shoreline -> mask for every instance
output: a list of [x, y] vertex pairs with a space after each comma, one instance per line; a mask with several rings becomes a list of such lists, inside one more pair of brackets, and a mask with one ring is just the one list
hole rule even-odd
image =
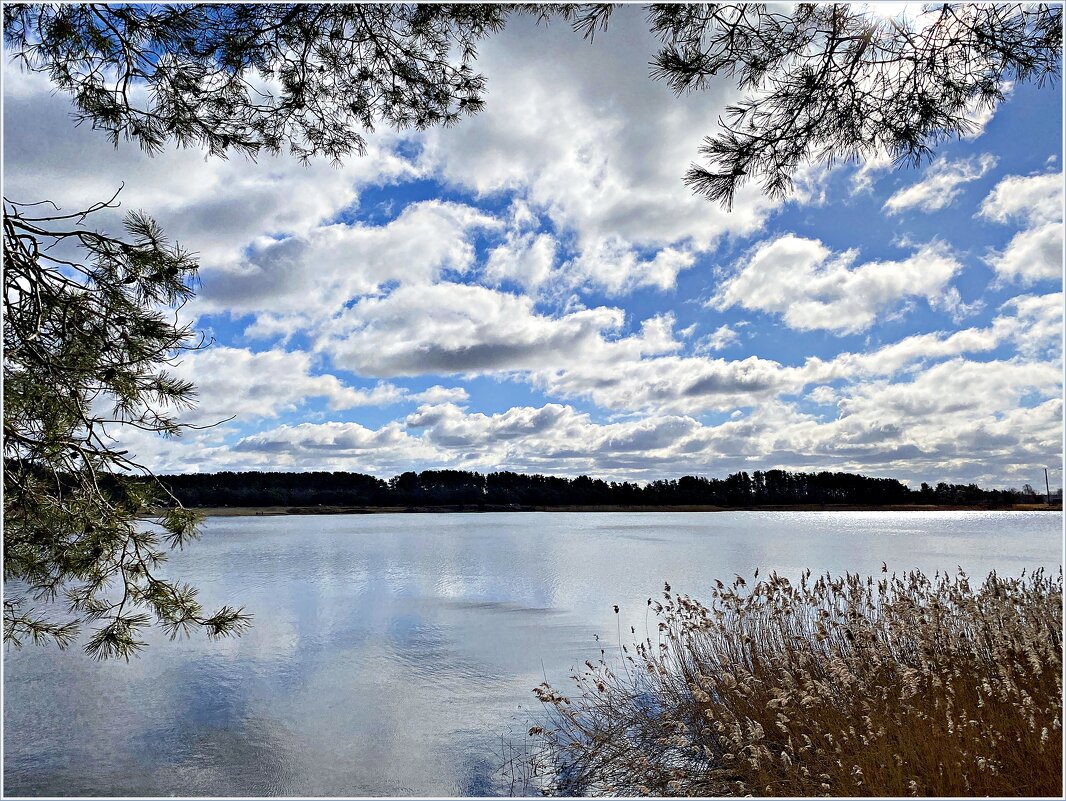
[[190, 507], [190, 509], [207, 517], [329, 515], [460, 513], [541, 512], [578, 513], [601, 512], [629, 512], [633, 513], [660, 512], [810, 511], [815, 512], [848, 511], [881, 512], [948, 511], [1039, 511], [1062, 512], [1062, 505], [1050, 506], [1043, 504], [1018, 504], [996, 507], [973, 505], [930, 505], [910, 504], [879, 506], [848, 504], [818, 504], [772, 505], [745, 507], [724, 507], [709, 505], [669, 505], [655, 506], [633, 505], [576, 505], [558, 506], [474, 504], [432, 506], [293, 506], [239, 507]]

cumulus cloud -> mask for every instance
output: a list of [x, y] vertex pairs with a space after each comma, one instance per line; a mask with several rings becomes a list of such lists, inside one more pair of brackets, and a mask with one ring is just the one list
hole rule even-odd
[[1061, 222], [1047, 224], [1020, 232], [1014, 236], [1004, 250], [990, 255], [989, 264], [1001, 278], [1010, 281], [1017, 281], [1027, 284], [1042, 280], [1050, 280], [1061, 278], [1063, 259], [1063, 227]]
[[1019, 295], [1005, 302], [1002, 308], [1003, 314], [993, 322], [993, 328], [1011, 341], [1019, 354], [1027, 358], [1045, 359], [1053, 363], [1062, 359], [1062, 338], [1064, 322], [1064, 296], [1062, 292], [1043, 295]]
[[810, 357], [793, 366], [769, 358], [751, 357], [738, 361], [700, 355], [686, 356], [628, 350], [626, 339], [588, 350], [585, 359], [551, 370], [533, 371], [528, 378], [535, 386], [558, 397], [588, 399], [600, 408], [628, 412], [666, 412], [692, 414], [755, 406], [803, 392], [808, 387], [833, 381], [861, 383], [869, 379], [890, 380], [946, 359], [967, 355], [985, 355], [1002, 348], [1012, 348], [1025, 358], [1042, 359], [1051, 364], [1061, 358], [1062, 295], [1024, 296], [1007, 301], [988, 327], [916, 334], [865, 352], [842, 352], [829, 359]]
[[883, 207], [889, 214], [897, 214], [908, 209], [919, 209], [925, 211], [935, 211], [951, 205], [960, 193], [962, 185], [979, 179], [989, 172], [997, 163], [997, 159], [989, 153], [953, 162], [943, 157], [933, 162], [926, 171], [923, 180], [893, 194], [885, 203]]
[[424, 429], [426, 440], [437, 445], [460, 449], [464, 451], [506, 449], [506, 443], [520, 440], [529, 445], [534, 445], [546, 455], [561, 449], [568, 450], [567, 436], [575, 433], [581, 422], [587, 420], [587, 415], [578, 414], [570, 407], [554, 404], [547, 404], [541, 408], [525, 407], [513, 407], [501, 413], [487, 415], [480, 412], [466, 412], [452, 404], [423, 407], [405, 419], [407, 429]]
[[[893, 158], [887, 153], [882, 151], [866, 158], [852, 174], [850, 182], [852, 195], [871, 191], [876, 180], [893, 166]], [[983, 135], [988, 125], [995, 115], [997, 108], [982, 102], [980, 98], [975, 98], [963, 112], [962, 116], [969, 124], [969, 130], [963, 135], [963, 139], [974, 140]], [[1006, 98], [1010, 96], [1014, 88], [1013, 82], [1005, 81], [1000, 83], [1000, 88]]]
[[842, 401], [841, 409], [844, 417], [856, 414], [903, 415], [916, 426], [940, 426], [945, 419], [952, 419], [958, 423], [960, 414], [966, 411], [988, 416], [1006, 406], [1013, 407], [1031, 390], [1038, 390], [1046, 397], [1054, 395], [1061, 384], [1061, 378], [1053, 365], [1019, 360], [972, 361], [957, 357], [935, 365], [919, 374], [915, 381], [891, 383], [879, 381], [861, 385], [855, 388], [850, 398]]
[[822, 385], [815, 388], [806, 395], [807, 399], [819, 405], [827, 405], [834, 404], [838, 401], [839, 397], [836, 391], [830, 386]]
[[601, 238], [591, 244], [576, 258], [567, 264], [571, 283], [579, 285], [588, 282], [603, 289], [609, 294], [615, 296], [628, 293], [637, 287], [650, 286], [665, 290], [674, 287], [680, 272], [691, 267], [695, 261], [695, 254], [683, 248], [666, 247], [659, 250], [650, 258], [641, 258], [623, 237], [613, 235]]
[[932, 305], [938, 305], [949, 282], [963, 267], [945, 245], [936, 242], [925, 245], [905, 260], [862, 263], [856, 266], [857, 250], [834, 254], [818, 240], [786, 235], [758, 245], [752, 254], [721, 287], [709, 305], [722, 311], [735, 306], [781, 315], [788, 326], [798, 330], [824, 329], [841, 333], [853, 333], [867, 329], [880, 314], [892, 310], [901, 300], [914, 297], [923, 298]]
[[[1042, 464], [1059, 451], [1056, 439], [1061, 435], [1061, 376], [1052, 365], [1014, 360], [974, 361], [956, 357], [916, 373], [909, 382], [881, 380], [857, 382], [835, 393], [819, 387], [817, 401], [836, 405], [837, 415], [826, 422], [812, 415], [801, 415], [788, 404], [764, 404], [736, 423], [747, 423], [752, 454], [760, 454], [759, 463], [776, 462], [787, 465], [835, 465], [840, 469], [875, 471], [917, 481], [949, 477], [995, 483], [1011, 480], [1036, 464]], [[1022, 408], [1023, 399], [1033, 393], [1039, 400], [1030, 408]], [[978, 461], [972, 457], [977, 451], [983, 455]]]
[[555, 259], [557, 243], [552, 234], [528, 232], [516, 235], [509, 235], [506, 242], [497, 246], [490, 251], [483, 276], [490, 282], [497, 285], [507, 281], [512, 281], [528, 291], [534, 291], [550, 277]]
[[1002, 223], [1019, 220], [1034, 225], [1063, 221], [1063, 173], [1057, 172], [1030, 176], [1011, 175], [1001, 179], [981, 204], [979, 215], [985, 218]]
[[871, 192], [875, 182], [881, 174], [888, 171], [893, 166], [893, 158], [887, 153], [882, 151], [874, 154], [864, 160], [852, 174], [850, 181], [851, 194], [857, 194], [865, 192]]
[[469, 394], [464, 387], [445, 387], [441, 385], [435, 385], [425, 390], [408, 396], [410, 400], [424, 404], [457, 403], [469, 400]]
[[717, 351], [727, 348], [736, 343], [739, 339], [739, 334], [734, 328], [728, 325], [721, 325], [710, 334], [700, 339], [693, 350], [697, 353], [701, 353]]
[[1063, 174], [1059, 172], [1025, 177], [1009, 176], [1001, 180], [983, 202], [979, 212], [980, 217], [1004, 224], [1018, 223], [1027, 226], [1015, 235], [1004, 250], [990, 254], [988, 263], [1001, 279], [1027, 284], [1042, 280], [1061, 278], [1063, 261]]
[[[232, 441], [217, 429], [193, 433], [188, 441], [160, 446], [135, 437], [139, 453], [175, 469], [351, 469], [387, 476], [406, 470], [445, 467], [604, 475], [633, 479], [692, 473], [698, 464], [715, 474], [753, 468], [833, 469], [875, 472], [916, 480], [973, 480], [991, 484], [1011, 483], [1033, 464], [1054, 460], [1061, 430], [1061, 293], [1011, 298], [987, 327], [912, 335], [867, 352], [843, 353], [826, 360], [810, 357], [794, 367], [755, 357], [737, 361], [678, 355], [672, 317], [650, 317], [634, 335], [610, 338], [596, 332], [575, 345], [581, 356], [547, 367], [529, 369], [519, 375], [552, 396], [589, 399], [599, 408], [634, 415], [619, 421], [601, 421], [564, 403], [512, 407], [492, 414], [463, 408], [469, 399], [464, 388], [437, 385], [414, 395], [387, 385], [356, 391], [331, 376], [315, 375], [307, 354], [289, 360], [286, 354], [225, 353], [226, 360], [196, 368], [193, 377], [208, 384], [211, 398], [233, 397], [245, 413], [268, 417], [311, 394], [338, 408], [399, 399], [420, 404], [417, 410], [374, 429], [356, 422], [282, 424]], [[281, 358], [265, 375], [290, 377], [276, 387], [255, 383], [258, 370]], [[705, 411], [733, 412], [726, 421], [711, 425], [698, 419]], [[818, 414], [802, 412], [796, 405], [800, 396], [823, 407]]]
[[285, 412], [294, 411], [313, 398], [323, 398], [332, 410], [352, 409], [356, 407], [389, 405], [403, 399], [403, 390], [383, 382], [368, 390], [351, 388], [332, 374], [315, 374], [312, 356], [305, 352], [276, 349], [256, 352], [241, 348], [215, 346], [185, 355], [171, 371], [177, 377], [193, 382], [197, 389], [198, 402], [194, 412], [182, 414], [183, 421], [196, 423], [213, 422], [236, 416], [239, 423], [255, 418], [275, 418]]
[[[1055, 345], [1062, 318], [1055, 305], [1062, 296], [1030, 296], [1007, 303], [989, 327], [912, 335], [867, 352], [843, 352], [828, 360], [812, 356], [793, 366], [756, 356], [739, 359], [711, 358], [706, 340], [696, 342], [691, 356], [679, 355], [683, 347], [670, 314], [645, 319], [636, 333], [618, 337], [626, 318], [619, 308], [580, 309], [560, 316], [538, 315], [530, 298], [478, 287], [442, 284], [433, 286], [402, 288], [385, 297], [365, 299], [346, 311], [320, 345], [343, 368], [381, 377], [426, 374], [502, 374], [528, 383], [556, 398], [589, 400], [601, 409], [625, 412], [695, 414], [751, 406], [828, 381], [894, 376], [913, 367], [960, 355], [988, 353], [1004, 345], [1047, 356]], [[723, 325], [708, 337], [720, 344], [735, 337], [733, 329]]]
[[27, 203], [49, 198], [69, 213], [111, 197], [122, 184], [121, 210], [107, 217], [98, 214], [95, 225], [116, 228], [125, 209], [143, 209], [158, 219], [169, 237], [197, 253], [205, 269], [237, 260], [246, 245], [264, 235], [302, 236], [334, 215], [337, 210], [357, 204], [361, 188], [417, 176], [412, 164], [394, 152], [395, 135], [375, 135], [365, 158], [351, 158], [338, 168], [321, 159], [305, 165], [288, 155], [262, 156], [255, 165], [240, 156], [225, 160], [206, 156], [198, 149], [172, 148], [150, 157], [128, 142], [113, 148], [106, 136], [86, 125], [74, 127], [68, 96], [54, 92], [44, 75], [25, 73], [11, 64], [4, 71], [4, 118], [5, 196]]
[[[979, 362], [956, 358], [927, 369], [908, 382], [875, 382], [855, 386], [839, 404], [840, 416], [826, 430], [836, 438], [822, 446], [831, 451], [864, 432], [877, 428], [886, 433], [878, 445], [910, 446], [910, 451], [886, 463], [897, 471], [904, 465], [912, 472], [922, 468], [944, 475], [978, 473], [984, 479], [1007, 475], [1045, 463], [1057, 450], [1055, 428], [1061, 429], [1061, 373], [1053, 365], [1015, 360]], [[1022, 401], [1033, 393], [1040, 401], [1030, 408], [1023, 408]], [[856, 455], [865, 463], [877, 456], [859, 449]], [[978, 451], [983, 456], [976, 464], [973, 456]]]
[[[707, 91], [678, 99], [665, 84], [649, 79], [647, 62], [658, 47], [638, 9], [621, 7], [612, 17], [611, 25], [591, 46], [559, 25], [539, 26], [527, 17], [514, 18], [502, 34], [484, 43], [479, 52], [479, 64], [490, 77], [490, 99], [484, 111], [456, 128], [431, 130], [425, 137], [420, 167], [452, 184], [483, 195], [511, 192], [549, 219], [556, 231], [573, 243], [576, 256], [560, 266], [573, 280], [617, 292], [636, 286], [672, 287], [678, 271], [692, 264], [688, 254], [708, 251], [726, 235], [744, 235], [759, 229], [775, 206], [753, 185], [742, 190], [731, 213], [694, 195], [680, 180], [697, 153], [703, 137], [716, 131], [721, 110], [739, 97], [729, 81], [712, 82]], [[670, 256], [657, 256], [664, 247], [670, 249]]]
[[402, 286], [385, 296], [362, 298], [323, 328], [316, 346], [329, 354], [336, 364], [365, 375], [384, 376], [469, 373], [529, 369], [575, 360], [604, 333], [620, 327], [625, 317], [619, 309], [603, 307], [579, 310], [555, 318], [536, 313], [532, 298], [466, 284], [442, 283], [430, 285]]
[[386, 476], [395, 474], [416, 465], [423, 470], [425, 465], [440, 464], [449, 460], [450, 455], [407, 433], [401, 423], [394, 421], [374, 430], [354, 422], [303, 423], [295, 425], [286, 424], [239, 439], [232, 447], [234, 457], [246, 466], [278, 470], [340, 469]]
[[197, 311], [229, 311], [235, 313], [259, 313], [262, 317], [258, 333], [273, 333], [272, 320], [280, 330], [300, 324], [307, 326], [340, 311], [351, 298], [377, 293], [385, 283], [431, 283], [447, 272], [466, 273], [475, 263], [475, 251], [470, 239], [476, 230], [497, 228], [502, 224], [496, 218], [463, 204], [432, 200], [409, 205], [398, 217], [384, 225], [341, 223], [317, 227], [303, 235], [280, 239], [260, 238], [240, 262], [204, 273], [202, 294], [196, 305]]
[[[796, 469], [837, 469], [879, 472], [915, 481], [949, 478], [1008, 483], [1057, 452], [1062, 410], [1060, 372], [1048, 365], [1017, 360], [971, 361], [956, 357], [918, 373], [905, 382], [871, 381], [836, 390], [822, 385], [812, 392], [812, 400], [838, 407], [831, 419], [801, 412], [791, 403], [773, 400], [718, 424], [705, 424], [691, 416], [657, 413], [631, 420], [600, 422], [568, 405], [551, 403], [538, 407], [515, 407], [493, 414], [466, 411], [451, 403], [425, 405], [403, 419], [372, 430], [354, 423], [286, 425], [240, 440], [240, 457], [280, 465], [373, 465], [394, 470], [446, 465], [471, 469], [510, 469], [639, 478], [698, 472], [721, 474], [735, 470], [780, 466]], [[982, 460], [971, 458], [975, 449], [982, 452]], [[1024, 407], [1023, 399], [1036, 398]]]
[[999, 313], [987, 327], [962, 329], [952, 332], [934, 332], [911, 335], [869, 351], [856, 353], [844, 352], [827, 361], [814, 357], [805, 360], [801, 373], [808, 382], [830, 381], [840, 379], [859, 381], [872, 377], [893, 377], [900, 373], [951, 357], [986, 354], [1004, 347], [1012, 347], [1025, 358], [1043, 358], [1053, 362], [1059, 352], [1062, 326], [1062, 293], [1043, 296], [1020, 296], [1003, 303]]
[[[995, 115], [998, 105], [991, 105], [979, 97], [975, 97], [964, 110], [962, 115], [969, 125], [969, 129], [961, 138], [968, 140], [973, 140], [983, 135], [988, 125]], [[1000, 104], [1012, 95], [1016, 84], [1012, 81], [1001, 81], [998, 86], [1004, 97]]]
[[664, 410], [686, 413], [714, 410], [724, 411], [765, 401], [785, 392], [796, 391], [807, 382], [802, 369], [784, 366], [774, 360], [755, 357], [732, 361], [719, 358], [668, 356], [612, 362], [609, 350], [601, 359], [572, 364], [556, 370], [535, 372], [531, 377], [533, 384], [546, 392], [561, 397], [588, 399], [601, 408], [622, 411], [639, 411]]

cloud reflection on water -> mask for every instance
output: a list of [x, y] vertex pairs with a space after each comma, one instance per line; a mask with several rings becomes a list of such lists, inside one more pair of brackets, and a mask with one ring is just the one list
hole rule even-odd
[[529, 690], [546, 676], [555, 681], [633, 626], [643, 633], [646, 602], [668, 579], [676, 590], [699, 597], [715, 577], [773, 570], [792, 578], [803, 569], [876, 573], [883, 559], [894, 570], [967, 568], [973, 576], [1061, 563], [1060, 515], [1033, 513], [770, 513], [392, 515], [298, 518], [219, 518], [208, 520], [204, 539], [175, 557], [172, 570], [200, 587], [205, 605], [244, 604], [255, 616], [253, 629], [241, 639], [211, 643], [199, 638], [171, 643], [156, 634], [144, 656], [129, 663], [92, 663], [76, 652], [29, 648], [5, 654], [5, 788], [17, 795], [426, 795], [489, 794], [508, 789], [501, 750], [528, 727], [537, 710]]

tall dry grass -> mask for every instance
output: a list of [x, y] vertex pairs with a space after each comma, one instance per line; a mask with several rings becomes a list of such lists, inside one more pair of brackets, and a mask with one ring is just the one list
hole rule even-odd
[[572, 676], [577, 688], [566, 695], [546, 683], [534, 690], [549, 710], [549, 722], [529, 731], [536, 738], [531, 770], [542, 791], [558, 795], [957, 796], [1062, 796], [1062, 569], [1055, 579], [1040, 571], [1018, 579], [992, 574], [976, 587], [965, 574], [927, 576], [919, 572], [875, 578], [821, 576], [812, 581], [808, 570], [797, 585], [775, 574], [749, 588], [740, 576], [729, 587], [718, 582], [707, 606], [667, 588], [660, 603], [648, 599], [658, 627], [641, 642], [619, 647], [619, 659], [605, 655]]

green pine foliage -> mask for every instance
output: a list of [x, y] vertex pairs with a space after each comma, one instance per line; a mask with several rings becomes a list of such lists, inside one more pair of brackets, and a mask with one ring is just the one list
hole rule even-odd
[[702, 90], [714, 76], [727, 76], [749, 95], [725, 110], [718, 134], [706, 137], [701, 149], [706, 164], [692, 164], [684, 180], [697, 193], [731, 208], [738, 187], [755, 180], [764, 194], [780, 199], [792, 193], [794, 175], [809, 163], [833, 164], [886, 155], [898, 165], [916, 166], [928, 160], [939, 143], [974, 133], [974, 116], [995, 108], [1011, 83], [1052, 81], [1061, 74], [1062, 4], [968, 3], [929, 5], [918, 20], [877, 16], [862, 4], [799, 3], [789, 13], [768, 4], [658, 4], [648, 16], [663, 45], [653, 61], [653, 76], [666, 81], [677, 94]]
[[[95, 658], [128, 657], [144, 645], [139, 632], [155, 620], [173, 637], [201, 626], [214, 637], [241, 631], [249, 617], [230, 607], [206, 614], [190, 586], [156, 577], [168, 549], [178, 547], [197, 535], [196, 515], [180, 506], [129, 453], [116, 447], [110, 435], [117, 427], [132, 427], [172, 437], [182, 430], [172, 413], [194, 402], [194, 386], [166, 372], [175, 355], [199, 344], [193, 330], [176, 322], [176, 309], [190, 297], [198, 265], [188, 252], [169, 244], [154, 220], [138, 212], [126, 215], [124, 239], [95, 232], [87, 227], [88, 218], [111, 204], [99, 204], [79, 214], [41, 214], [42, 206], [28, 207], [4, 202], [4, 580], [8, 582], [4, 605], [4, 640], [15, 645], [52, 640], [63, 647], [73, 643], [86, 623], [92, 628], [84, 649]], [[34, 601], [64, 602], [66, 615], [44, 614], [33, 606]]]
[[472, 69], [478, 40], [502, 27], [506, 9], [496, 4], [202, 4], [14, 4], [5, 6], [5, 42], [23, 67], [47, 74], [56, 87], [71, 94], [79, 118], [106, 132], [113, 142], [132, 141], [154, 154], [168, 142], [201, 147], [213, 155], [275, 153], [285, 148], [302, 159], [321, 156], [334, 160], [366, 150], [364, 134], [382, 123], [395, 128], [424, 128], [451, 124], [483, 107], [484, 77]]

